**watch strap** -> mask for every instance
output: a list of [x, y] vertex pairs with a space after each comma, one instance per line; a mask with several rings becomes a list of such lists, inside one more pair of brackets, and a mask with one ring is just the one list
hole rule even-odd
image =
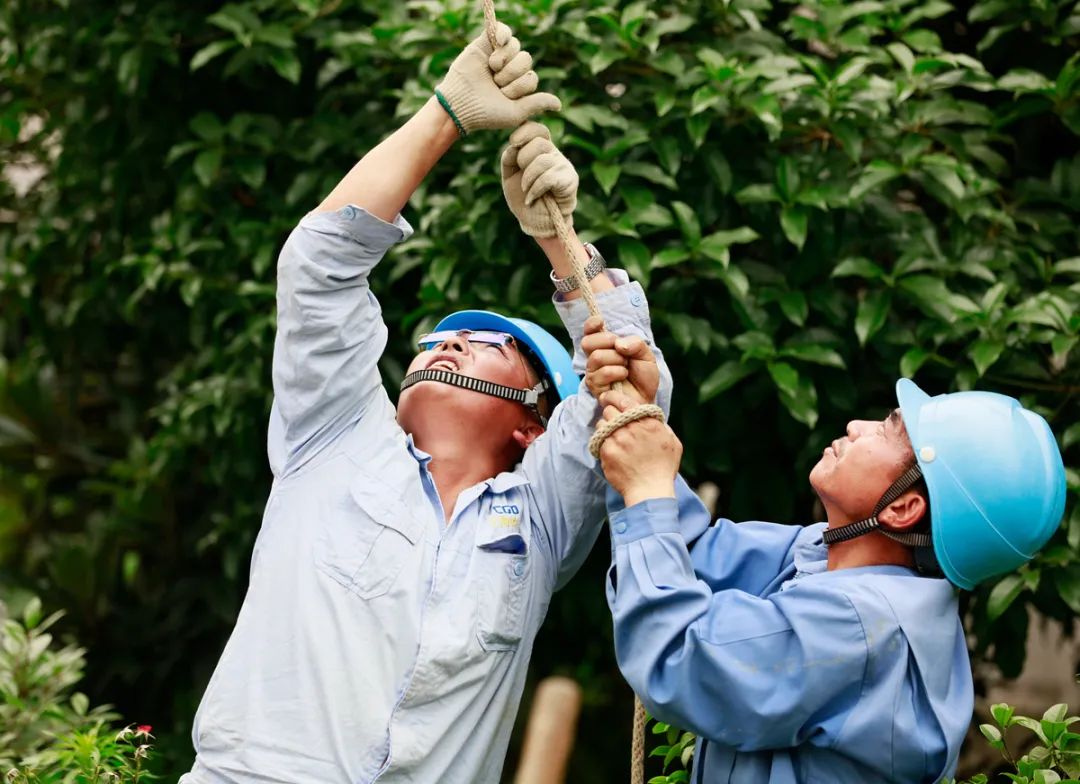
[[[595, 246], [590, 243], [585, 243], [584, 246], [589, 254], [589, 258], [585, 268], [586, 279], [590, 281], [606, 269], [606, 262]], [[553, 269], [550, 273], [550, 278], [557, 292], [564, 294], [577, 290], [580, 286], [576, 275], [572, 274], [564, 278], [558, 278]]]

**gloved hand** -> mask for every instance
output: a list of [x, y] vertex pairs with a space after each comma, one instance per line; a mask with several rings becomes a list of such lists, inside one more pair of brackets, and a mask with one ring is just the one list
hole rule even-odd
[[552, 142], [547, 128], [537, 122], [527, 122], [510, 134], [510, 145], [504, 152], [501, 163], [503, 192], [508, 205], [519, 221], [523, 232], [533, 237], [550, 238], [556, 235], [555, 227], [541, 197], [549, 193], [553, 196], [568, 227], [572, 226], [579, 179], [574, 167]]
[[548, 93], [536, 93], [538, 78], [532, 67], [532, 56], [521, 45], [507, 25], [498, 22], [496, 34], [497, 47], [493, 50], [485, 32], [468, 45], [454, 61], [443, 80], [436, 88], [436, 94], [442, 106], [450, 114], [462, 135], [477, 129], [515, 128], [533, 116], [545, 111], [558, 111], [562, 105], [557, 97]]

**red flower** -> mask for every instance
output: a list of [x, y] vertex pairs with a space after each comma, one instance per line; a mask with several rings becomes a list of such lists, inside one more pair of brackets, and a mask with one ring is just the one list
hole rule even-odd
[[142, 735], [149, 736], [152, 730], [152, 725], [138, 725], [136, 731], [136, 735]]

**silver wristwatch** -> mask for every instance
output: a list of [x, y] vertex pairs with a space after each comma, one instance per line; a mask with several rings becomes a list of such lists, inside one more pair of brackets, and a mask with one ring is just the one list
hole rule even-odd
[[[586, 279], [590, 281], [606, 269], [606, 262], [595, 246], [590, 243], [585, 243], [584, 246], [589, 255], [585, 270]], [[576, 275], [572, 274], [565, 278], [557, 278], [553, 269], [550, 273], [550, 278], [557, 292], [564, 294], [571, 292], [579, 288], [579, 282]]]

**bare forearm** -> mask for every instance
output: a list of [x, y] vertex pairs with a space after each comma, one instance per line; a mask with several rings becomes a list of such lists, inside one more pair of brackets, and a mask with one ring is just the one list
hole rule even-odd
[[[550, 238], [535, 238], [538, 245], [547, 257], [556, 276], [560, 278], [565, 278], [575, 273], [574, 267], [567, 257], [567, 253], [561, 240], [558, 236]], [[576, 256], [583, 264], [587, 263], [588, 253], [572, 228], [570, 232], [571, 246]], [[591, 290], [596, 293], [613, 288], [613, 284], [606, 275], [599, 275], [591, 281]], [[565, 299], [570, 300], [578, 298], [582, 295], [578, 289], [565, 295]]]
[[385, 221], [392, 221], [400, 212], [419, 184], [459, 136], [451, 119], [433, 97], [408, 121], [364, 156], [337, 185], [317, 209], [321, 211], [332, 211], [352, 203]]

